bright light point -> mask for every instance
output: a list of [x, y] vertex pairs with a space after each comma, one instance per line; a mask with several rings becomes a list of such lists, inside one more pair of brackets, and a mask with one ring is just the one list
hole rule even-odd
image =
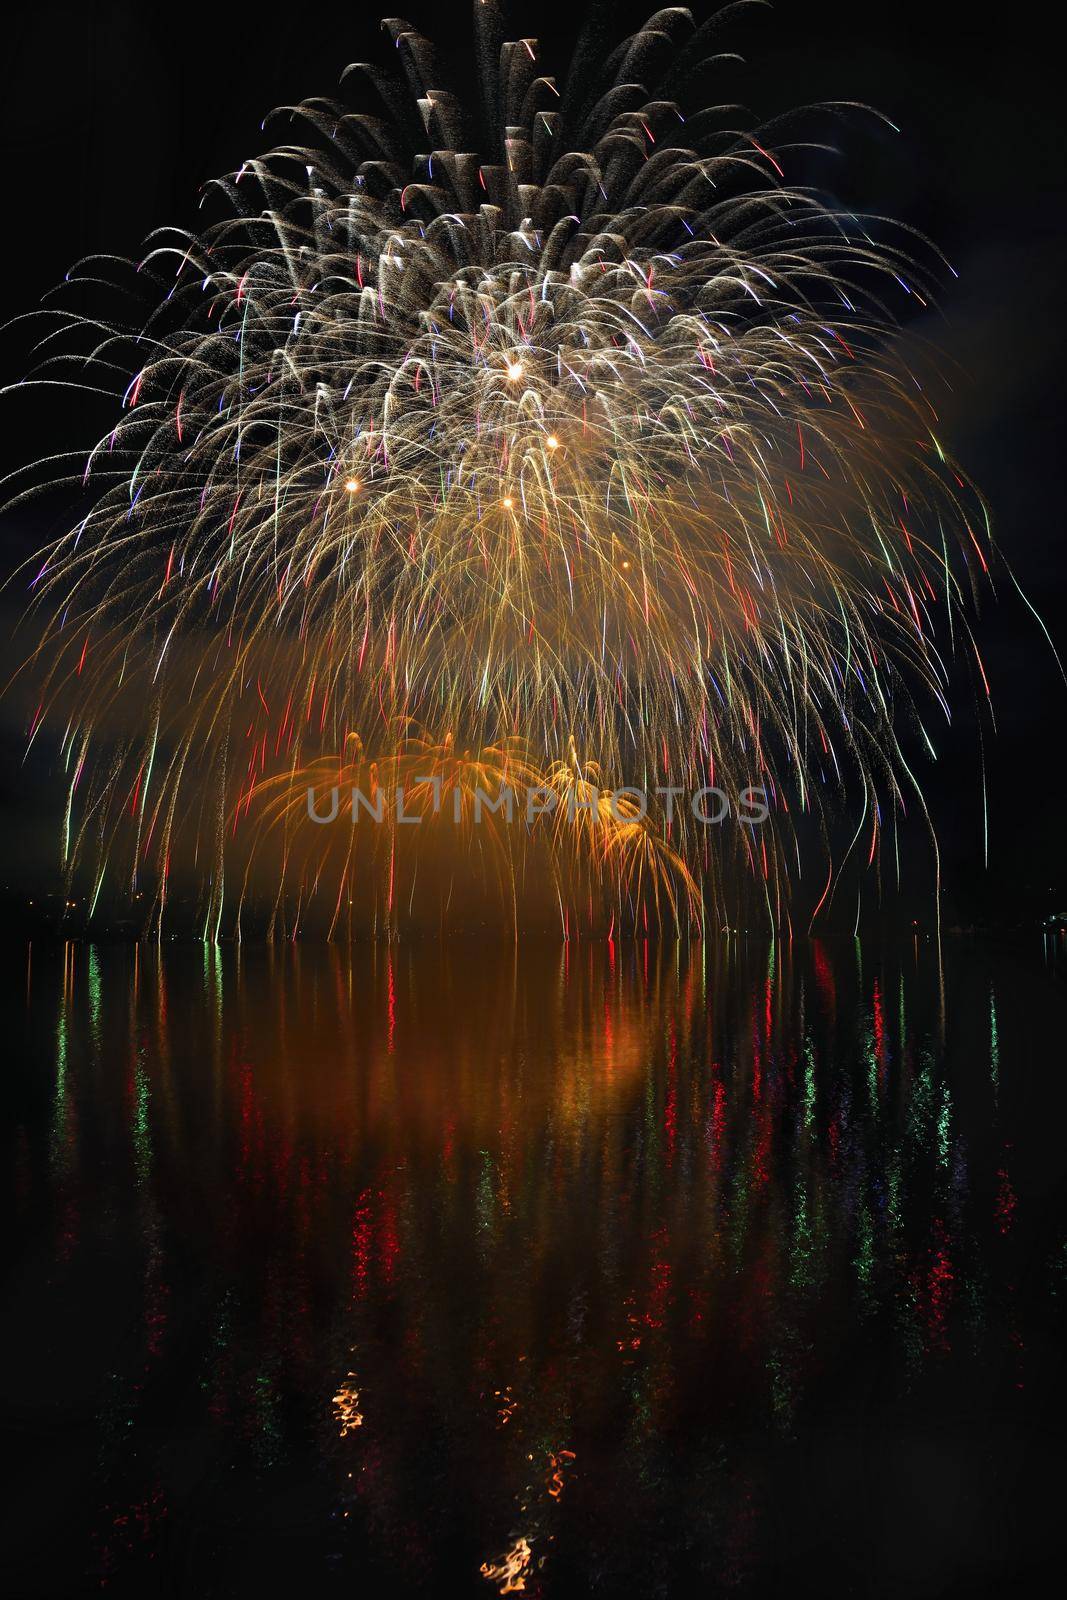
[[522, 363], [518, 361], [512, 361], [507, 364], [506, 370], [508, 379], [512, 381], [516, 381], [522, 377], [524, 372], [524, 367]]
[[559, 441], [557, 437], [553, 435], [549, 435], [546, 441], [547, 448], [552, 451], [556, 450], [559, 446]]
[[621, 564], [622, 570], [626, 571], [630, 569], [631, 564], [629, 560], [623, 560]]
[[508, 510], [512, 509], [514, 503], [512, 497], [507, 496], [502, 498], [501, 503], [502, 507]]
[[361, 484], [359, 480], [355, 478], [351, 478], [346, 481], [344, 486], [347, 493], [354, 494], [360, 490]]

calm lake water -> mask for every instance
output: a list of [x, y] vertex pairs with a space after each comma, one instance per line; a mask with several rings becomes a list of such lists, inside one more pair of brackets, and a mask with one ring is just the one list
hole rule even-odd
[[1061, 1356], [1067, 1282], [1064, 1129], [1067, 991], [1039, 962], [961, 942], [947, 948], [943, 984], [930, 947], [723, 942], [703, 947], [599, 944], [252, 950], [34, 944], [6, 958], [5, 1115], [17, 1232], [7, 1277], [7, 1355], [0, 1378], [8, 1466], [0, 1563], [14, 1594], [447, 1596], [914, 1595], [1013, 1593], [1061, 1550], [1063, 1464]]

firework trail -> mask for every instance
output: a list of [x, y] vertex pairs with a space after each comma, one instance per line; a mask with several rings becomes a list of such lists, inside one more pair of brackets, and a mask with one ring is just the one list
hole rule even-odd
[[[805, 921], [824, 886], [827, 863], [801, 860], [795, 822], [840, 804], [856, 826], [851, 852], [877, 865], [886, 823], [923, 800], [899, 739], [932, 706], [947, 713], [949, 650], [973, 651], [968, 608], [993, 556], [982, 503], [942, 451], [930, 402], [894, 354], [892, 305], [926, 304], [938, 258], [905, 230], [834, 210], [787, 175], [800, 161], [792, 118], [750, 131], [733, 108], [690, 104], [689, 86], [715, 65], [722, 14], [697, 28], [685, 10], [663, 10], [592, 69], [584, 52], [557, 82], [532, 38], [504, 41], [495, 4], [473, 6], [482, 77], [478, 112], [442, 85], [430, 44], [400, 19], [385, 20], [393, 67], [349, 66], [342, 80], [358, 108], [317, 98], [281, 112], [294, 138], [208, 188], [217, 217], [196, 236], [164, 230], [139, 264], [91, 261], [74, 281], [108, 279], [128, 294], [122, 322], [50, 310], [39, 376], [121, 395], [114, 427], [85, 460], [45, 463], [45, 479], [74, 478], [87, 500], [75, 525], [38, 558], [29, 577], [41, 628], [31, 742], [47, 722], [59, 736], [70, 782], [62, 851], [69, 871], [86, 872], [90, 895], [144, 891], [161, 917], [173, 867], [197, 873], [208, 933], [231, 930], [258, 884], [287, 930], [316, 905], [336, 927], [356, 903], [392, 930], [429, 858], [473, 859], [520, 916], [528, 876], [550, 875], [563, 922], [720, 919], [732, 884], [747, 885], [781, 926], [799, 873]], [[317, 829], [307, 821], [306, 789], [424, 778], [428, 767], [452, 791], [514, 773], [590, 803], [531, 828]], [[764, 785], [773, 813], [765, 828], [700, 829], [682, 804], [669, 825], [606, 807], [609, 789]]]

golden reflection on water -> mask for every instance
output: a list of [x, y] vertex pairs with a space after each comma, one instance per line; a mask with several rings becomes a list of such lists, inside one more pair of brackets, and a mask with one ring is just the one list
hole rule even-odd
[[[844, 1352], [867, 1340], [885, 1371], [906, 1388], [938, 1362], [1022, 1362], [1012, 1251], [1018, 1211], [1011, 1138], [1001, 1124], [1003, 1028], [987, 981], [961, 979], [962, 1042], [953, 1061], [941, 1047], [939, 974], [912, 954], [720, 944], [713, 946], [569, 946], [250, 950], [67, 947], [33, 954], [32, 1019], [51, 1043], [46, 1178], [57, 1268], [73, 1285], [80, 1257], [110, 1228], [137, 1287], [139, 1321], [98, 1400], [107, 1504], [145, 1505], [144, 1546], [157, 1536], [154, 1508], [178, 1493], [159, 1476], [139, 1484], [145, 1453], [132, 1448], [153, 1382], [180, 1384], [183, 1424], [201, 1431], [202, 1447], [267, 1478], [298, 1460], [326, 1475], [355, 1569], [391, 1572], [398, 1592], [456, 1564], [508, 1594], [585, 1567], [621, 1583], [652, 1538], [696, 1553], [705, 1575], [738, 1584], [758, 1568], [772, 1492], [759, 1438], [796, 1441]], [[106, 1517], [96, 1537], [107, 1571], [137, 1558]]]
[[349, 1373], [333, 1398], [334, 1414], [339, 1427], [339, 1435], [342, 1439], [363, 1424], [363, 1415], [359, 1408], [360, 1392], [355, 1383], [355, 1374]]

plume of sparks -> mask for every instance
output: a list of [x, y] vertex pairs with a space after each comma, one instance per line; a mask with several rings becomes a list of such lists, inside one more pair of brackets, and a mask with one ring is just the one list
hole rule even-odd
[[[824, 859], [807, 871], [794, 828], [840, 802], [859, 823], [851, 850], [877, 864], [887, 820], [924, 802], [900, 739], [931, 707], [948, 715], [949, 652], [974, 650], [969, 607], [993, 557], [983, 505], [941, 448], [932, 406], [895, 351], [893, 305], [925, 304], [939, 262], [921, 240], [835, 209], [787, 176], [800, 162], [792, 120], [748, 130], [732, 108], [689, 103], [718, 47], [717, 24], [665, 9], [593, 67], [583, 58], [557, 83], [531, 37], [505, 42], [494, 3], [473, 6], [482, 84], [478, 112], [442, 84], [430, 44], [400, 19], [384, 21], [394, 66], [347, 68], [356, 103], [314, 99], [284, 112], [292, 139], [209, 187], [201, 233], [160, 232], [136, 267], [91, 262], [81, 277], [115, 276], [133, 308], [121, 321], [49, 310], [40, 375], [121, 395], [114, 425], [85, 460], [47, 465], [87, 497], [76, 524], [37, 559], [29, 577], [42, 635], [29, 669], [41, 680], [29, 737], [55, 727], [70, 778], [63, 847], [68, 869], [147, 897], [162, 916], [174, 861], [199, 874], [207, 933], [233, 929], [267, 862], [274, 913], [290, 928], [315, 903], [335, 928], [355, 901], [393, 929], [429, 851], [476, 856], [519, 920], [527, 873], [547, 869], [566, 929], [596, 915], [691, 924], [721, 918], [730, 882], [750, 882], [778, 924], [802, 875], [805, 915], [832, 893]], [[589, 803], [530, 828], [316, 829], [305, 818], [307, 788], [403, 781], [416, 810], [430, 775], [459, 795], [514, 773]], [[765, 829], [701, 829], [681, 804], [669, 830], [605, 803], [619, 784], [767, 788], [773, 815]]]

